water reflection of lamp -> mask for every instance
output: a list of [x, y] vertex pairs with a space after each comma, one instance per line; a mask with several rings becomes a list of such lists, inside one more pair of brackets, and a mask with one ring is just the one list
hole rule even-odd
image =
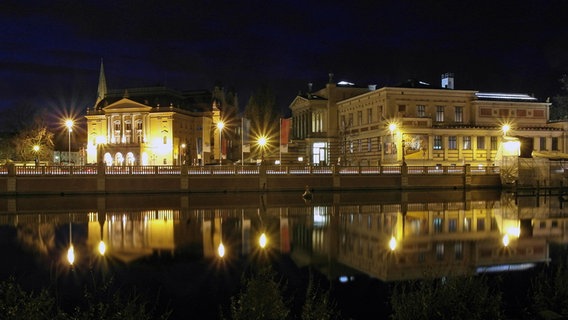
[[395, 251], [395, 250], [397, 246], [397, 241], [395, 237], [393, 235], [389, 241], [389, 247], [391, 251]]
[[225, 248], [222, 242], [220, 242], [220, 243], [217, 250], [218, 252], [219, 257], [222, 258], [224, 257], [225, 253]]
[[261, 249], [263, 249], [267, 246], [268, 240], [266, 236], [265, 232], [262, 232], [259, 238], [259, 245]]
[[[104, 226], [106, 218], [107, 217], [103, 214], [99, 215], [99, 216], [100, 234], [100, 241], [98, 247], [98, 251], [100, 255], [104, 256], [106, 252], [106, 244], [104, 243], [103, 234]], [[102, 216], [102, 220], [101, 218]]]
[[69, 247], [67, 253], [67, 259], [70, 265], [73, 265], [75, 260], [74, 248], [72, 242], [72, 224], [71, 217], [70, 215], [69, 224]]

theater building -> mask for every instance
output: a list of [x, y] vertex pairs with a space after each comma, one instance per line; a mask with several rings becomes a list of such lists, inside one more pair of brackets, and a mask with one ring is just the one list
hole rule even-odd
[[215, 87], [212, 92], [207, 90], [179, 91], [163, 87], [149, 87], [107, 90], [103, 64], [99, 78], [98, 97], [93, 108], [87, 109], [86, 117], [87, 121], [87, 163], [104, 163], [109, 166], [140, 165], [201, 165], [215, 162], [222, 157], [226, 157], [226, 153], [222, 153], [220, 133], [216, 126], [227, 112], [232, 113], [239, 107], [236, 94], [226, 93], [221, 87]]

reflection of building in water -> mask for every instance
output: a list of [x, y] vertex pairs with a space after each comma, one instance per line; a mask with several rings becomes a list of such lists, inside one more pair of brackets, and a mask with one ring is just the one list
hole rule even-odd
[[89, 216], [88, 236], [87, 241], [88, 247], [96, 248], [102, 239], [106, 247], [107, 252], [118, 259], [125, 262], [129, 262], [154, 253], [168, 253], [172, 254], [175, 248], [174, 235], [174, 222], [179, 220], [179, 210], [150, 210], [137, 213], [112, 213], [108, 212], [101, 217], [96, 213], [90, 213]]
[[364, 273], [386, 281], [419, 278], [426, 272], [433, 275], [446, 274], [470, 274], [496, 266], [516, 266], [546, 261], [548, 257], [547, 241], [567, 242], [568, 223], [564, 220], [557, 201], [550, 198], [543, 200], [538, 197], [518, 199], [505, 194], [501, 198], [494, 197], [454, 202], [441, 200], [437, 202], [377, 201], [355, 198], [351, 204], [335, 205], [331, 202], [319, 205], [304, 205], [282, 207], [263, 204], [244, 207], [213, 207], [158, 208], [126, 211], [108, 210], [50, 214], [18, 214], [0, 215], [0, 223], [17, 227], [19, 241], [46, 254], [60, 242], [68, 241], [56, 237], [67, 236], [67, 226], [73, 226], [73, 240], [78, 261], [88, 254], [96, 254], [102, 240], [108, 256], [127, 262], [150, 256], [171, 255], [187, 252], [196, 257], [216, 259], [222, 243], [226, 258], [253, 255], [259, 247], [259, 234], [266, 232], [269, 246], [282, 254], [289, 254], [299, 266], [309, 265], [334, 278], [342, 274]]
[[[511, 269], [549, 260], [546, 238], [534, 238], [527, 234], [521, 234], [520, 220], [510, 214], [517, 208], [502, 207], [500, 202], [492, 201], [470, 201], [472, 202], [368, 205], [340, 206], [336, 215], [331, 223], [318, 226], [317, 221], [321, 221], [317, 213], [322, 209], [314, 207], [313, 224], [297, 228], [301, 232], [295, 232], [294, 244], [303, 246], [303, 250], [309, 250], [314, 254], [319, 254], [322, 262], [326, 258], [385, 281], [390, 281], [421, 278], [426, 275], [473, 274], [480, 270], [489, 270], [493, 267], [500, 266]], [[328, 275], [334, 277], [339, 275], [327, 269]], [[336, 239], [337, 246], [325, 243]], [[342, 268], [336, 266], [336, 273]]]

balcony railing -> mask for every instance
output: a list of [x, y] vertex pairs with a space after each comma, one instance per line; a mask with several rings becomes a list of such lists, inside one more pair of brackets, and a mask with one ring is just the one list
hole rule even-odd
[[[398, 175], [403, 173], [403, 167], [399, 166], [306, 166], [296, 165], [288, 166], [280, 165], [258, 166], [238, 166], [234, 165], [218, 166], [176, 166], [160, 165], [158, 166], [107, 166], [103, 167], [105, 175], [181, 175], [186, 173], [191, 176], [208, 175], [258, 175], [262, 173], [269, 175], [331, 175], [335, 174], [342, 175]], [[75, 176], [88, 175], [95, 175], [99, 173], [99, 166], [12, 166], [15, 176], [34, 176], [41, 175], [62, 176], [71, 175]], [[462, 175], [467, 173], [467, 166], [408, 166], [406, 171], [408, 175]], [[468, 174], [475, 175], [500, 174], [499, 166], [471, 166]], [[0, 176], [10, 176], [10, 166], [0, 166]]]

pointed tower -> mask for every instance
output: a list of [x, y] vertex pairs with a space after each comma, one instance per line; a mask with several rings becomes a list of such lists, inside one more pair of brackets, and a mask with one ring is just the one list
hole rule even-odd
[[99, 76], [99, 80], [97, 94], [97, 98], [95, 104], [95, 108], [96, 110], [97, 105], [104, 99], [107, 93], [107, 87], [105, 75], [104, 70], [103, 59], [101, 58], [100, 72]]

